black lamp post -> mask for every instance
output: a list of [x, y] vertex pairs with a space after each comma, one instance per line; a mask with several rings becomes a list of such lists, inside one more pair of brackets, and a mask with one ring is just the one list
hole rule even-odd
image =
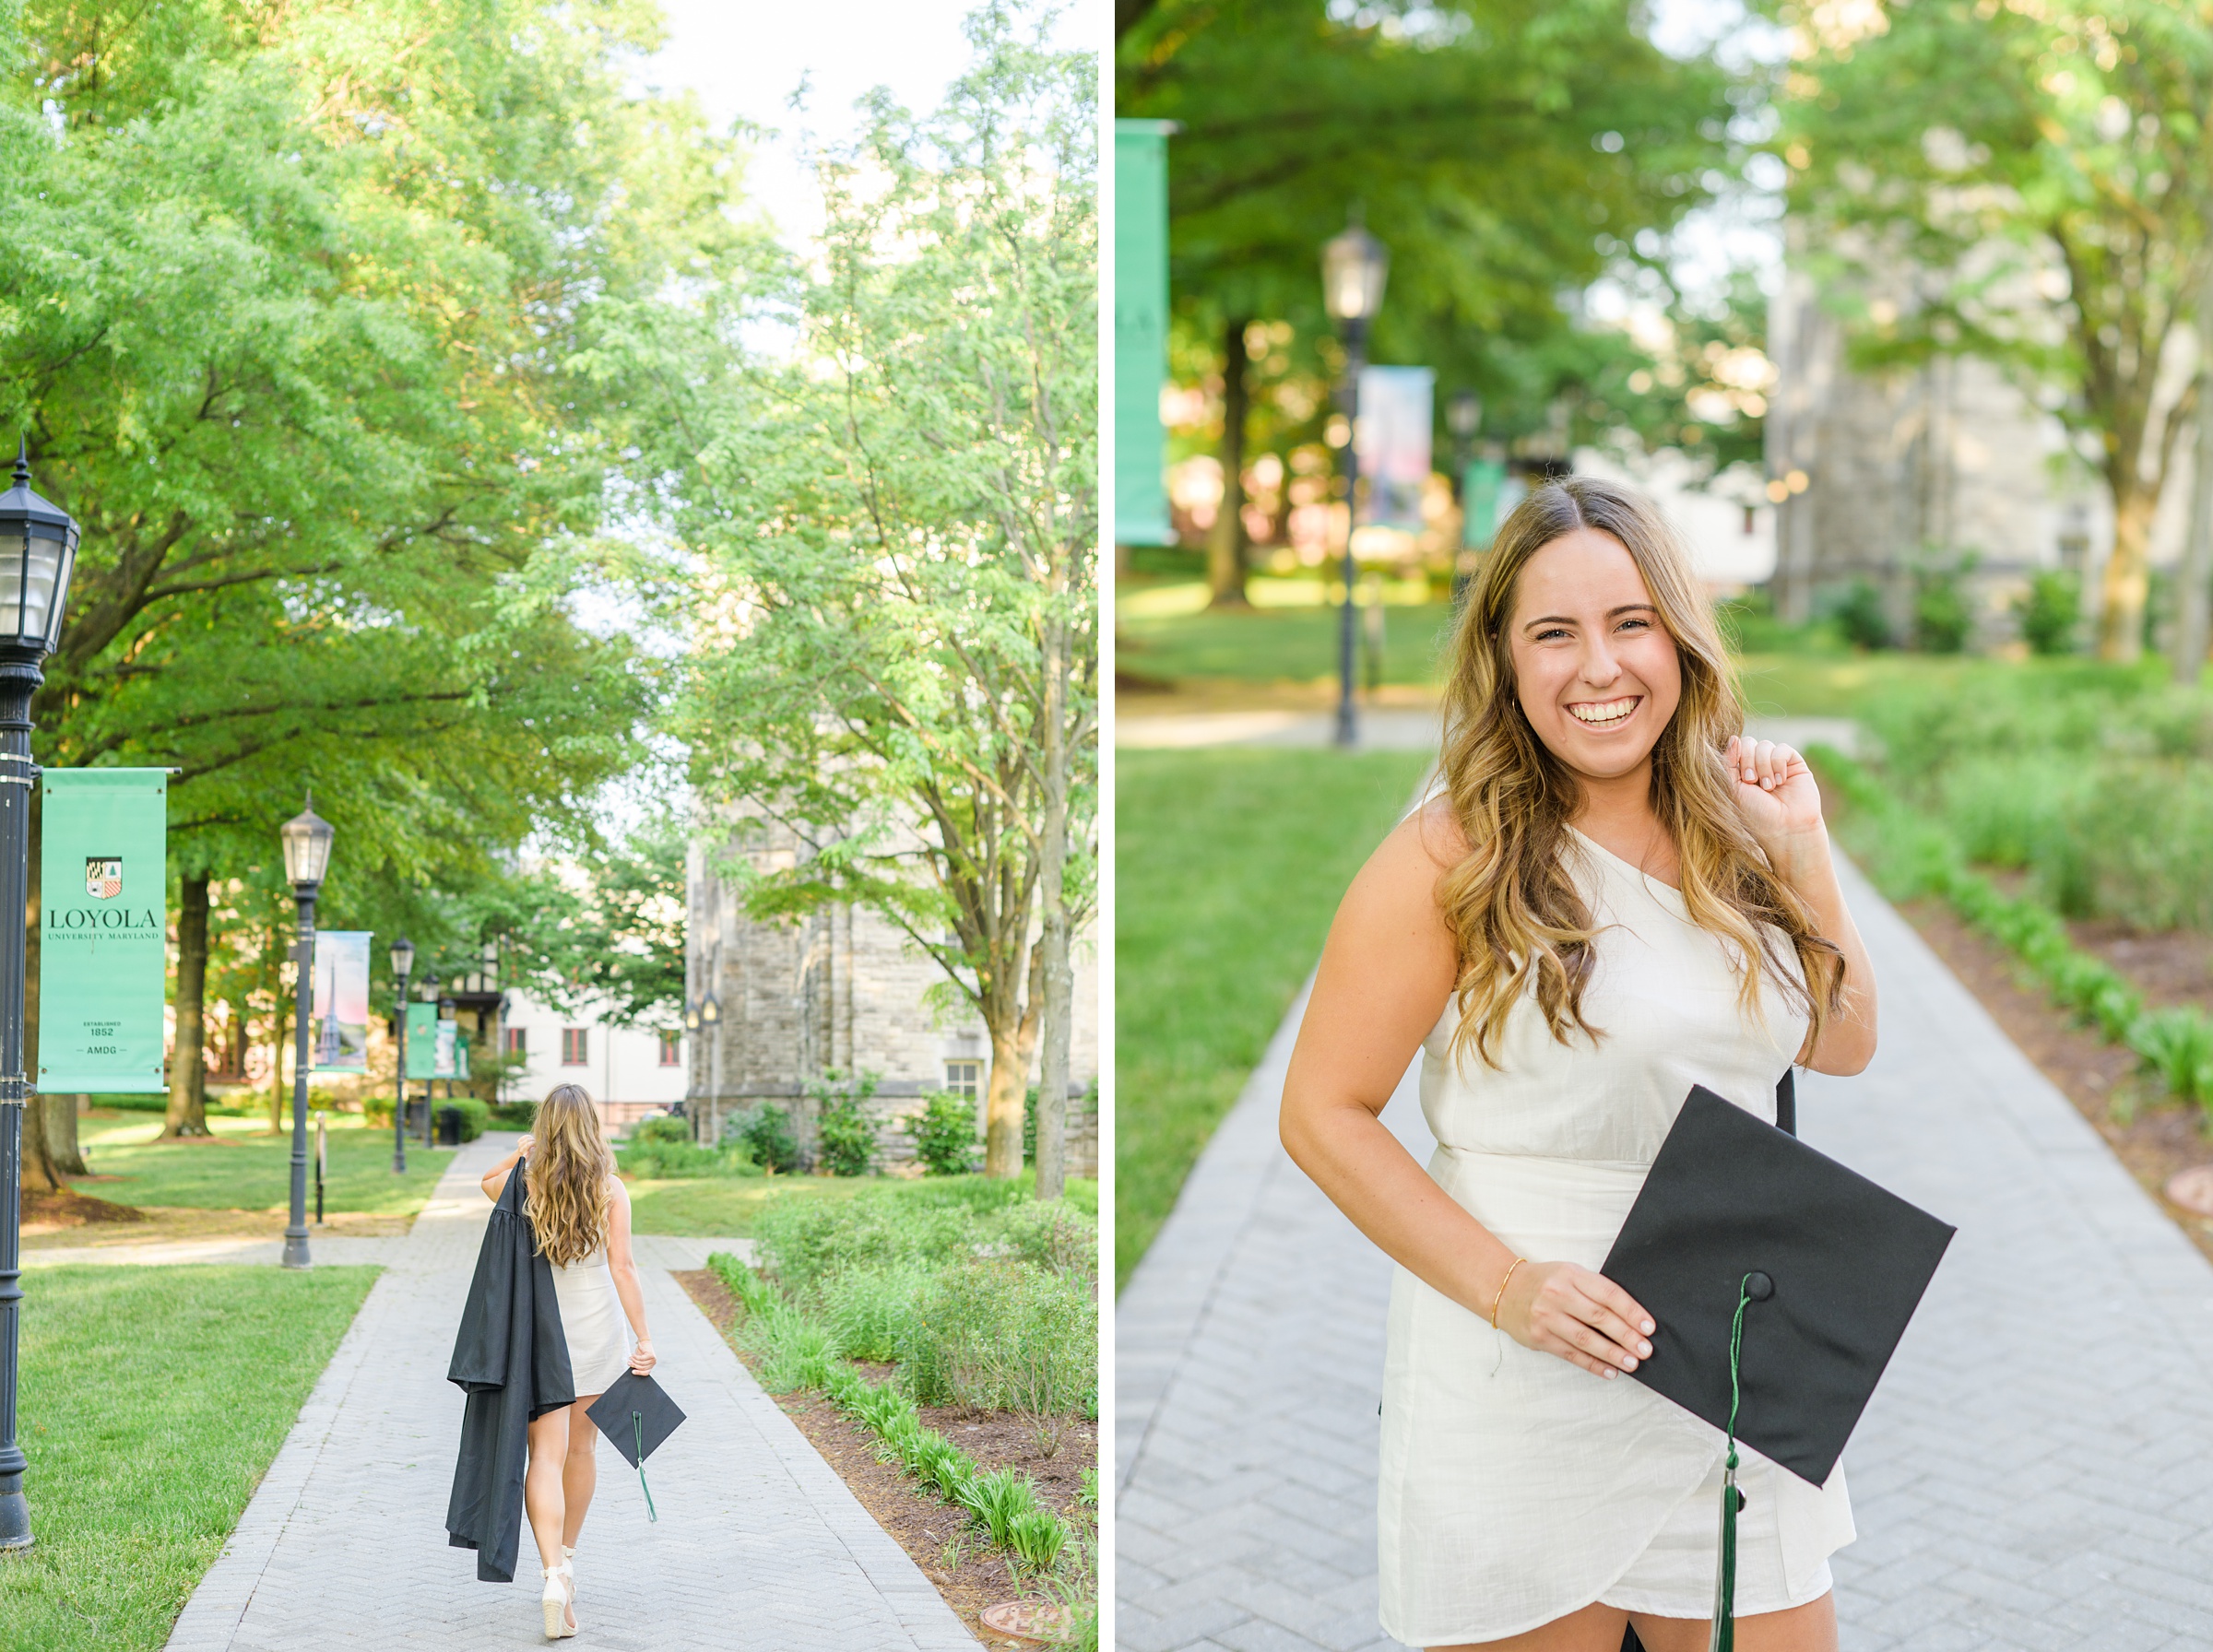
[[1473, 389], [1462, 388], [1453, 394], [1447, 405], [1447, 424], [1454, 439], [1455, 471], [1453, 480], [1456, 498], [1462, 496], [1466, 470], [1473, 456], [1473, 443], [1481, 423], [1482, 403]]
[[0, 496], [0, 914], [15, 914], [0, 925], [0, 1552], [27, 1549], [33, 1540], [21, 1481], [28, 1461], [16, 1437], [18, 1341], [21, 1143], [25, 1107], [32, 1091], [24, 1069], [24, 1002], [28, 940], [23, 921], [28, 891], [29, 810], [37, 771], [30, 753], [31, 700], [42, 681], [41, 663], [57, 643], [80, 531], [68, 514], [31, 491], [27, 454], [19, 451], [11, 489]]
[[1336, 744], [1349, 748], [1358, 741], [1355, 705], [1355, 534], [1357, 523], [1358, 457], [1356, 446], [1359, 378], [1366, 362], [1367, 327], [1379, 310], [1388, 273], [1389, 252], [1367, 233], [1356, 217], [1346, 230], [1324, 247], [1322, 260], [1325, 307], [1343, 338], [1346, 359], [1345, 376], [1340, 397], [1346, 423], [1343, 466], [1348, 513], [1343, 561], [1344, 596], [1341, 615], [1341, 690], [1335, 730]]
[[298, 913], [294, 1113], [290, 1222], [286, 1230], [282, 1265], [290, 1269], [311, 1267], [305, 1213], [307, 1174], [307, 1112], [311, 1052], [309, 1029], [314, 998], [314, 905], [328, 866], [335, 829], [313, 812], [311, 793], [308, 807], [279, 830], [287, 878], [293, 887]]
[[408, 979], [414, 957], [414, 946], [404, 935], [390, 947], [390, 960], [395, 978], [395, 1021], [396, 1036], [395, 1138], [395, 1174], [405, 1174], [405, 1115], [407, 1076], [407, 1021]]

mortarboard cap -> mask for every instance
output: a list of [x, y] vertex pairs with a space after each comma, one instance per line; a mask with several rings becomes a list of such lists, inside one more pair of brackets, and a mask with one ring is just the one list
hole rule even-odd
[[684, 1413], [650, 1376], [625, 1372], [610, 1384], [586, 1413], [627, 1462], [638, 1469], [651, 1520], [658, 1520], [643, 1473], [642, 1462], [686, 1419]]
[[[1691, 1090], [1601, 1271], [1641, 1304], [1655, 1324], [1652, 1357], [1639, 1363], [1634, 1377], [1717, 1428], [1729, 1430], [1734, 1403], [1734, 1436], [1815, 1485], [1826, 1482], [1956, 1230], [1701, 1086]], [[1734, 1384], [1731, 1345], [1741, 1296], [1745, 1301]]]

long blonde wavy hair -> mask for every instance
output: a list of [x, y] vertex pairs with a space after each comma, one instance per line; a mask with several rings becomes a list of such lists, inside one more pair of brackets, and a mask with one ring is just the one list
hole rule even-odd
[[550, 1091], [537, 1110], [532, 1131], [532, 1150], [526, 1163], [527, 1185], [525, 1210], [532, 1224], [538, 1250], [554, 1265], [567, 1267], [592, 1255], [605, 1245], [609, 1229], [609, 1180], [614, 1171], [613, 1158], [601, 1134], [596, 1104], [583, 1086], [564, 1082]]
[[[1581, 1004], [1594, 964], [1592, 919], [1563, 862], [1568, 824], [1581, 805], [1578, 780], [1539, 738], [1521, 708], [1512, 662], [1509, 630], [1521, 571], [1540, 549], [1580, 527], [1594, 529], [1618, 540], [1635, 562], [1680, 656], [1681, 702], [1651, 750], [1651, 804], [1678, 852], [1682, 895], [1692, 922], [1724, 939], [1741, 983], [1740, 1006], [1757, 1018], [1762, 974], [1810, 1018], [1814, 1036], [1841, 1005], [1842, 954], [1816, 932], [1811, 909], [1772, 869], [1736, 811], [1722, 749], [1743, 728], [1744, 712], [1723, 642], [1685, 550], [1657, 509], [1632, 490], [1592, 478], [1561, 478], [1534, 488], [1499, 527], [1453, 634], [1441, 764], [1447, 799], [1470, 850], [1439, 881], [1438, 898], [1457, 949], [1461, 1017], [1451, 1042], [1456, 1060], [1471, 1047], [1491, 1067], [1510, 1009], [1531, 989], [1554, 1037], [1565, 1044], [1572, 1028], [1596, 1040]], [[1786, 969], [1783, 947], [1794, 953], [1799, 971]]]

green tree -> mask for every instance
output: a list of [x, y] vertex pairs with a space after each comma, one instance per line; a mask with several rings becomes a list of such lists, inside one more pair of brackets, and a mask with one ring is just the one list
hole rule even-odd
[[[570, 611], [576, 555], [603, 524], [609, 456], [626, 415], [570, 368], [605, 305], [659, 290], [704, 248], [727, 244], [729, 154], [688, 111], [629, 96], [630, 54], [657, 39], [657, 14], [636, 0], [549, 7], [523, 0], [333, 2], [254, 13], [192, 0], [134, 12], [34, 4], [17, 17], [15, 70], [0, 112], [6, 199], [20, 232], [0, 253], [0, 417], [30, 435], [41, 489], [77, 516], [85, 534], [66, 629], [36, 709], [41, 761], [176, 765], [172, 823], [181, 877], [246, 878], [273, 856], [274, 832], [309, 782], [343, 833], [325, 921], [433, 908], [528, 832], [576, 826], [593, 786], [631, 761], [648, 684], [628, 643], [586, 634]], [[187, 1082], [171, 1125], [192, 1128], [196, 1103]]]
[[1796, 52], [1781, 84], [1781, 125], [1772, 146], [1792, 169], [1789, 200], [1811, 264], [1840, 282], [1859, 365], [1874, 368], [1960, 351], [2006, 364], [2032, 390], [2053, 389], [2059, 414], [2090, 446], [2114, 508], [2114, 549], [2103, 573], [2098, 650], [2106, 659], [2133, 659], [2142, 645], [2149, 534], [2178, 438], [2198, 404], [2195, 387], [2176, 406], [2160, 406], [2157, 380], [2170, 336], [2195, 305], [2212, 252], [2213, 159], [2205, 116], [2213, 104], [2213, 21], [2201, 5], [2000, 6], [1993, 0], [1920, 0], [1917, 5], [1799, 14]]
[[[789, 299], [801, 340], [794, 360], [751, 372], [686, 367], [669, 416], [662, 464], [682, 481], [676, 537], [703, 555], [702, 576], [683, 595], [699, 639], [678, 724], [704, 797], [795, 832], [806, 851], [789, 870], [752, 873], [749, 902], [762, 916], [853, 902], [881, 913], [943, 969], [946, 999], [972, 1004], [993, 1041], [987, 1107], [987, 1172], [1019, 1170], [1024, 1092], [1043, 1031], [1047, 1090], [1063, 1109], [1073, 979], [1068, 953], [1095, 901], [1096, 668], [1096, 354], [1095, 71], [1088, 53], [1052, 52], [1024, 34], [1034, 17], [993, 4], [969, 19], [976, 63], [934, 117], [918, 121], [878, 100], [866, 139], [822, 169], [829, 214], [816, 275], [794, 278]], [[666, 337], [656, 360], [729, 362], [730, 312], [700, 321], [723, 348]]]
[[[1625, 336], [1586, 331], [1561, 298], [1609, 270], [1643, 263], [1657, 279], [1665, 230], [1710, 192], [1730, 152], [1731, 98], [1748, 95], [1710, 62], [1673, 59], [1651, 43], [1629, 0], [1451, 0], [1442, 5], [1323, 6], [1312, 0], [1160, 0], [1118, 6], [1117, 113], [1178, 122], [1170, 148], [1171, 278], [1179, 329], [1201, 338], [1224, 372], [1225, 499], [1210, 574], [1218, 602], [1243, 601], [1241, 502], [1249, 326], [1267, 318], [1293, 321], [1318, 378], [1332, 376], [1340, 360], [1320, 302], [1320, 249], [1357, 211], [1392, 254], [1387, 302], [1373, 333], [1375, 359], [1434, 365], [1443, 386], [1478, 389], [1493, 434], [1542, 431], [1563, 411], [1589, 422], [1618, 420], [1627, 398], [1584, 409], [1643, 364]], [[1318, 421], [1327, 402], [1309, 395], [1301, 403]], [[1684, 420], [1678, 394], [1670, 437]]]

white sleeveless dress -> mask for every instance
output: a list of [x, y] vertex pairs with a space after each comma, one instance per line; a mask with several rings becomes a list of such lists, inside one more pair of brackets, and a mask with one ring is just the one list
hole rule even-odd
[[629, 1366], [630, 1344], [626, 1323], [603, 1248], [569, 1266], [550, 1265], [573, 1376], [574, 1392], [580, 1398], [600, 1394]]
[[[1516, 1342], [1399, 1268], [1390, 1304], [1379, 1486], [1380, 1617], [1386, 1631], [1414, 1648], [1504, 1639], [1597, 1602], [1667, 1617], [1707, 1619], [1713, 1600], [1723, 1434], [1626, 1375], [1607, 1380]], [[1697, 1083], [1771, 1121], [1775, 1087], [1800, 1047], [1808, 1023], [1769, 984], [1762, 997], [1767, 1024], [1745, 1019], [1723, 943], [1692, 923], [1679, 893], [1574, 832], [1569, 867], [1601, 931], [1583, 1013], [1604, 1037], [1556, 1041], [1531, 997], [1510, 1011], [1492, 1069], [1472, 1055], [1456, 1068], [1448, 1045], [1460, 1011], [1450, 1004], [1422, 1047], [1421, 1103], [1438, 1145], [1428, 1172], [1455, 1200], [1522, 1257], [1600, 1268], [1687, 1092]], [[1741, 1446], [1737, 1614], [1747, 1616], [1813, 1601], [1831, 1587], [1827, 1557], [1855, 1537], [1841, 1466], [1817, 1489]]]

